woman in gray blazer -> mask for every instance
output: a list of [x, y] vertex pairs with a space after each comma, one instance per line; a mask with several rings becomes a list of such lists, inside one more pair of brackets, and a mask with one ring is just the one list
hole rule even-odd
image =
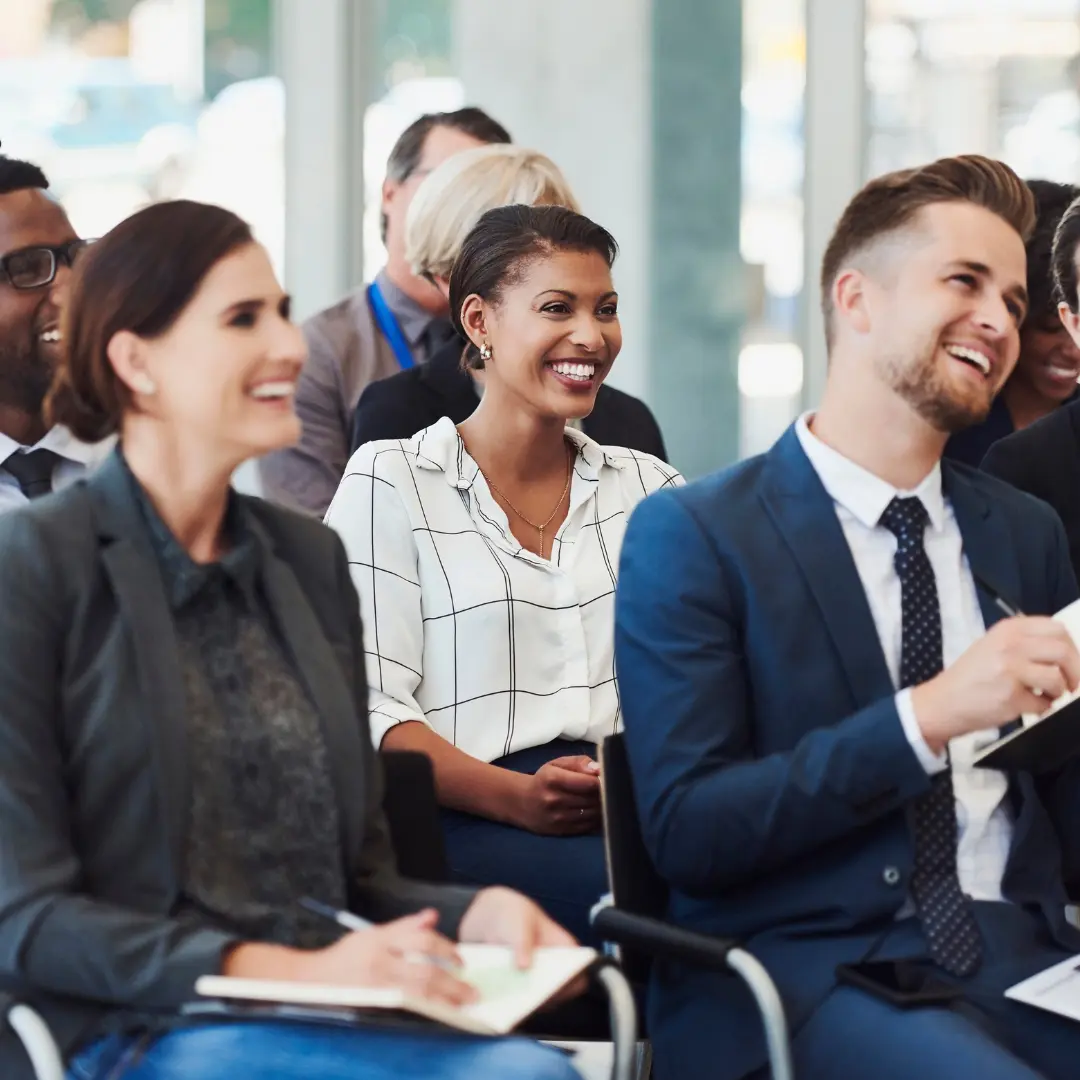
[[[364, 654], [356, 599], [342, 545], [328, 528], [230, 490], [230, 476], [242, 461], [294, 442], [300, 430], [291, 403], [304, 348], [265, 253], [242, 221], [221, 208], [179, 201], [150, 207], [124, 222], [91, 249], [75, 272], [63, 323], [66, 357], [50, 396], [51, 416], [91, 442], [118, 433], [118, 449], [93, 477], [0, 519], [0, 978], [40, 1008], [71, 1059], [71, 1077], [274, 1077], [569, 1077], [575, 1075], [561, 1055], [532, 1043], [278, 1023], [179, 1023], [203, 974], [399, 987], [450, 1002], [465, 1002], [473, 991], [436, 960], [452, 958], [450, 939], [510, 943], [526, 954], [536, 943], [568, 943], [570, 937], [517, 893], [421, 885], [398, 876], [380, 806], [380, 781], [368, 727]], [[304, 894], [385, 925], [348, 935], [297, 906]], [[4, 1046], [0, 1075], [21, 1075], [14, 1045]]]

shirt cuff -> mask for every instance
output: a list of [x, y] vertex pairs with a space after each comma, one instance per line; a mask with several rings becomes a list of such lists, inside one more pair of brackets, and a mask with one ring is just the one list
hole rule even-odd
[[936, 754], [930, 749], [923, 736], [916, 717], [911, 695], [911, 689], [907, 688], [896, 694], [895, 703], [904, 733], [913, 751], [927, 774], [932, 776], [945, 770], [948, 764], [947, 752]]

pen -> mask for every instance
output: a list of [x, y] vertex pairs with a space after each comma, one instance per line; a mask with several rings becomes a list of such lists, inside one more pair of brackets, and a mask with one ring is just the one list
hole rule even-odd
[[351, 912], [334, 908], [317, 900], [308, 897], [304, 897], [299, 900], [299, 905], [311, 913], [333, 922], [350, 931], [360, 931], [374, 929], [374, 924]]
[[[334, 923], [349, 931], [363, 931], [375, 928], [375, 924], [351, 912], [338, 909], [310, 897], [302, 897], [299, 901], [300, 906], [309, 912]], [[411, 952], [404, 955], [409, 963], [425, 963], [432, 964], [452, 974], [459, 975], [459, 969], [457, 965], [440, 957], [432, 956], [427, 954]]]
[[977, 586], [983, 590], [1000, 610], [1008, 617], [1021, 617], [1023, 613], [1005, 600], [999, 592], [978, 574], [972, 572], [972, 576]]

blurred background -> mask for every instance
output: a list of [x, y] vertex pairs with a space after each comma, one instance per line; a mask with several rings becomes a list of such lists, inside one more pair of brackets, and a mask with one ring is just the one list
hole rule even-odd
[[1025, 176], [1080, 182], [1080, 0], [75, 0], [0, 0], [0, 141], [5, 152], [41, 163], [83, 236], [99, 235], [146, 201], [184, 195], [225, 204], [251, 221], [306, 316], [370, 277], [381, 263], [377, 208], [386, 157], [399, 132], [422, 112], [479, 103], [510, 129], [516, 141], [546, 151], [566, 171], [587, 213], [614, 231], [623, 251], [615, 269], [626, 343], [612, 381], [650, 401], [663, 425], [674, 464], [695, 476], [765, 447], [819, 391], [825, 367], [815, 282], [820, 251], [844, 202], [868, 176], [957, 151], [1001, 156]]

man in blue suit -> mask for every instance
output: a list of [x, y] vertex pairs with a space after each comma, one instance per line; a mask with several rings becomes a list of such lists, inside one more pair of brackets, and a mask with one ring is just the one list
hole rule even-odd
[[[801, 418], [768, 453], [684, 488], [665, 491], [640, 504], [625, 535], [617, 601], [617, 661], [627, 738], [646, 841], [655, 864], [672, 888], [671, 917], [689, 928], [742, 939], [773, 973], [786, 1003], [798, 1076], [847, 1080], [1065, 1080], [1080, 1069], [1080, 1025], [1003, 999], [1006, 987], [1080, 950], [1080, 934], [1069, 922], [1062, 875], [1080, 855], [1080, 765], [1033, 777], [973, 768], [972, 756], [1020, 714], [1037, 712], [1080, 679], [1080, 656], [1061, 624], [1046, 617], [1078, 598], [1062, 525], [1046, 505], [940, 455], [949, 434], [982, 418], [1015, 364], [1026, 301], [1023, 239], [1034, 218], [1028, 190], [1006, 165], [966, 156], [882, 177], [858, 194], [844, 213], [824, 259], [822, 285], [831, 359], [827, 387], [818, 412]], [[750, 997], [737, 980], [665, 964], [650, 989], [650, 1020], [658, 1080], [761, 1076], [765, 1050]], [[960, 989], [958, 1000], [904, 1009], [872, 990], [837, 983], [837, 965], [915, 959], [919, 974]], [[1030, 614], [1005, 619], [993, 594]]]

